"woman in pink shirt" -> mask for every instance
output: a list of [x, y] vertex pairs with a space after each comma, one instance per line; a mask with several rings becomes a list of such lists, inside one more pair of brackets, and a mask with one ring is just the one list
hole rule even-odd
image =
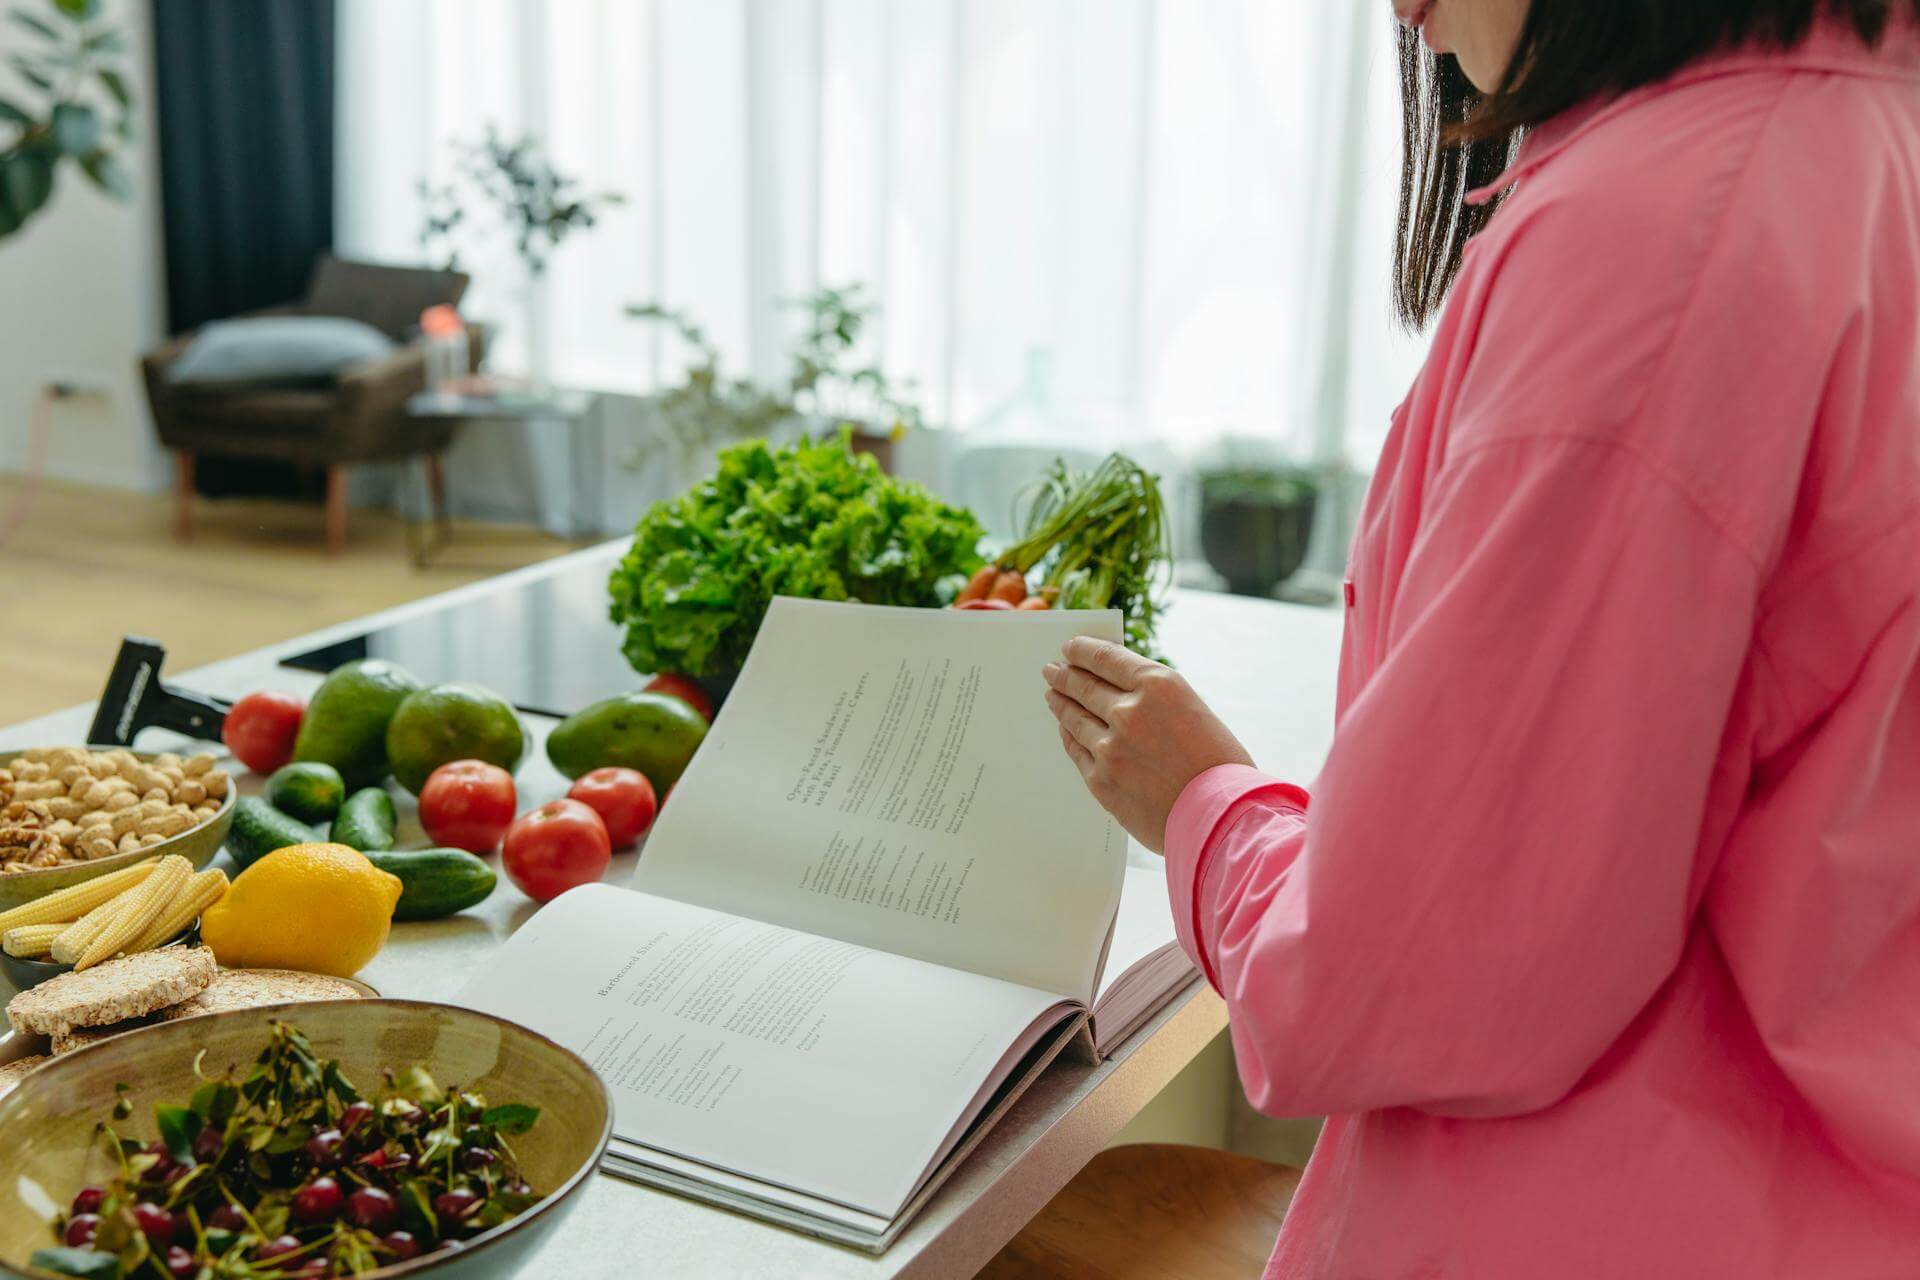
[[1908, 0], [1400, 0], [1405, 35], [1410, 127], [1396, 300], [1411, 321], [1437, 320], [1429, 360], [1397, 415], [1352, 547], [1336, 736], [1313, 792], [1265, 775], [1176, 674], [1112, 646], [1079, 640], [1045, 673], [1064, 742], [1097, 798], [1165, 862], [1181, 939], [1227, 1002], [1241, 1077], [1254, 1105], [1276, 1114], [1330, 1114], [1267, 1275], [1522, 1280], [1920, 1277], [1920, 29]]

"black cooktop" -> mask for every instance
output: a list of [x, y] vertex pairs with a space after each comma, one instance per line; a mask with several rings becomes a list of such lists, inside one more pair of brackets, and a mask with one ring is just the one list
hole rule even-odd
[[608, 617], [607, 578], [624, 545], [571, 557], [565, 567], [543, 573], [538, 569], [402, 621], [280, 659], [283, 666], [322, 672], [354, 659], [378, 657], [400, 664], [426, 684], [459, 681], [486, 686], [528, 712], [563, 717], [598, 699], [638, 687], [644, 679], [630, 667], [620, 650], [622, 632]]

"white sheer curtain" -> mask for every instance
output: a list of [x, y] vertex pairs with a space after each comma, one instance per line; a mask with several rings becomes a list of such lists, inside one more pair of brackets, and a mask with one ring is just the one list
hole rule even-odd
[[794, 318], [775, 304], [825, 285], [861, 280], [884, 309], [875, 338], [889, 373], [917, 381], [929, 421], [964, 435], [1006, 420], [1010, 403], [1090, 451], [1123, 446], [1176, 461], [1227, 435], [1265, 439], [1299, 460], [1366, 469], [1421, 350], [1388, 326], [1385, 271], [1397, 158], [1389, 13], [1381, 0], [532, 0], [342, 0], [338, 236], [343, 251], [396, 260], [418, 257], [419, 178], [445, 174], [449, 138], [477, 136], [488, 123], [542, 139], [560, 170], [628, 197], [601, 225], [564, 246], [532, 289], [503, 261], [478, 261], [470, 311], [501, 326], [498, 360], [574, 384], [641, 393], [680, 371], [673, 342], [620, 314], [625, 303], [654, 298], [698, 313], [736, 368], [778, 375]]

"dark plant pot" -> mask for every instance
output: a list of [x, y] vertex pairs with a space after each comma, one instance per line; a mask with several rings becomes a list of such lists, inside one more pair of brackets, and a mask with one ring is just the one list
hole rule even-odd
[[1290, 498], [1240, 494], [1219, 498], [1203, 496], [1200, 540], [1208, 564], [1226, 580], [1230, 591], [1241, 595], [1266, 596], [1299, 569], [1305, 558], [1317, 503], [1312, 491]]

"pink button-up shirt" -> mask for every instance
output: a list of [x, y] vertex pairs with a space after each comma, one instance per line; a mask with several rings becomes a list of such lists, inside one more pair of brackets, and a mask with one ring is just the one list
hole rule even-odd
[[1168, 823], [1166, 870], [1183, 941], [1228, 1003], [1241, 1078], [1254, 1105], [1273, 1114], [1330, 1114], [1267, 1276], [1585, 1280], [1920, 1277], [1920, 40], [1904, 25], [1876, 53], [1831, 27], [1795, 51], [1720, 55], [1662, 84], [1569, 112], [1536, 131], [1505, 178], [1513, 196], [1472, 244], [1424, 369], [1398, 414], [1355, 539], [1336, 736], [1312, 795], [1237, 765], [1210, 770], [1187, 787]]

